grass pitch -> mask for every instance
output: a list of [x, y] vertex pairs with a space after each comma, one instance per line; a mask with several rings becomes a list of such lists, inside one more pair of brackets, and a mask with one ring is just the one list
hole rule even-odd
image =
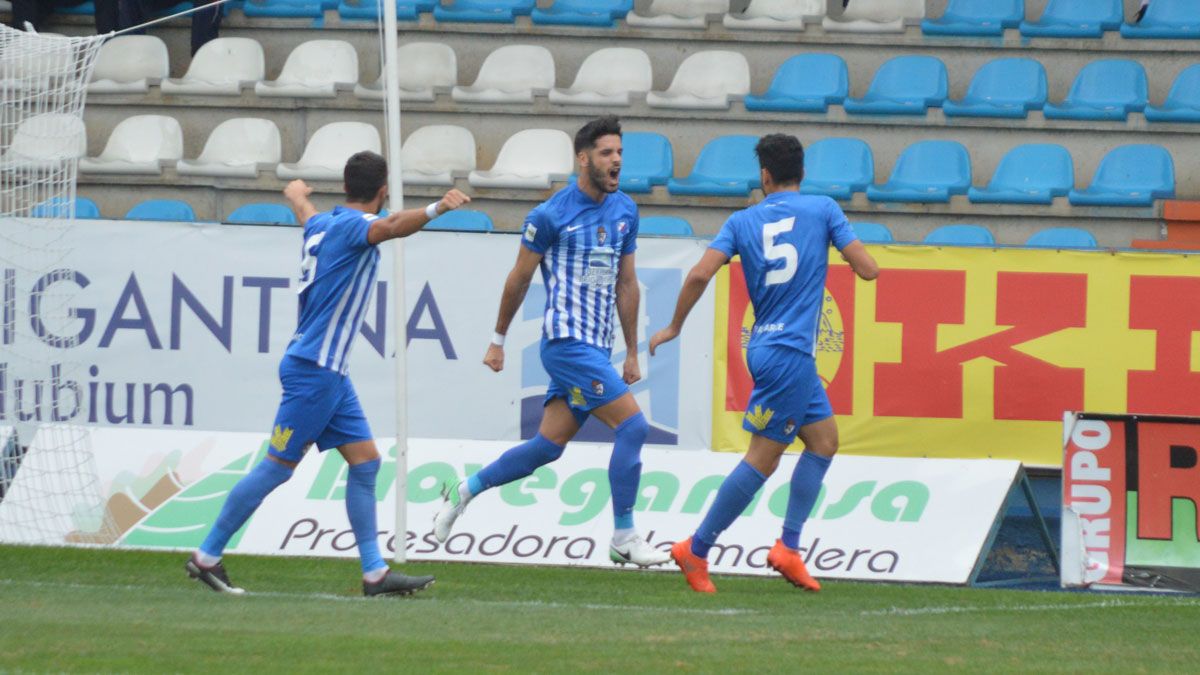
[[355, 561], [233, 556], [226, 561], [233, 580], [251, 592], [245, 597], [221, 596], [185, 577], [182, 554], [0, 546], [0, 671], [209, 672], [441, 672], [547, 672], [912, 671], [951, 670], [986, 671], [1193, 672], [1200, 661], [1200, 598], [988, 590], [830, 582], [817, 595], [800, 592], [778, 578], [716, 577], [717, 596], [692, 594], [677, 573], [427, 563], [406, 565], [406, 572], [437, 574], [436, 586], [412, 598], [362, 599]]

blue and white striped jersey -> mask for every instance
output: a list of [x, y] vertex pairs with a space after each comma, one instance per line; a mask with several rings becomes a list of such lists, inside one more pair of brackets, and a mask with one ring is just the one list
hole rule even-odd
[[299, 317], [297, 331], [287, 349], [286, 354], [312, 361], [325, 368], [345, 374], [348, 370], [350, 350], [361, 325], [375, 285], [379, 256], [377, 248], [367, 242], [368, 227], [378, 216], [338, 205], [331, 211], [313, 216], [305, 224], [298, 292], [299, 298]]
[[572, 183], [538, 206], [530, 213], [524, 226], [522, 245], [543, 256], [540, 266], [547, 293], [542, 334], [548, 339], [576, 339], [609, 351], [612, 347], [617, 276], [621, 257], [635, 251], [639, 220], [636, 203], [621, 191], [611, 193], [599, 204]]

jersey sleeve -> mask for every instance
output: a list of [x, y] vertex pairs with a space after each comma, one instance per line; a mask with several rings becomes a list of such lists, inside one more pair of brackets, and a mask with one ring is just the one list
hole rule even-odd
[[345, 229], [347, 246], [353, 249], [364, 249], [372, 245], [368, 239], [368, 234], [371, 224], [379, 217], [375, 214], [364, 214], [360, 217], [353, 218], [347, 225]]
[[622, 239], [621, 248], [621, 256], [633, 254], [637, 249], [637, 237], [639, 232], [640, 222], [640, 218], [636, 208], [633, 208], [630, 219], [627, 223], [628, 230]]
[[720, 251], [731, 258], [738, 254], [736, 233], [737, 223], [737, 215], [733, 214], [725, 223], [715, 238], [709, 245], [710, 248]]
[[554, 242], [557, 235], [553, 222], [546, 216], [543, 209], [539, 207], [530, 212], [524, 223], [521, 243], [526, 248], [536, 253], [544, 255]]
[[827, 225], [831, 242], [839, 251], [858, 238], [840, 206], [834, 200], [829, 199], [827, 207]]

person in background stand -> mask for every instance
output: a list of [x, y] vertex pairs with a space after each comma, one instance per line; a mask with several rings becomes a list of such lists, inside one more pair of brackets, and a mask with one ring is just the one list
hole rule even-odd
[[[191, 52], [193, 56], [204, 44], [217, 37], [222, 14], [222, 5], [214, 4], [214, 0], [191, 0], [195, 7], [213, 5], [195, 12], [191, 16]], [[119, 29], [125, 29], [140, 25], [159, 16], [163, 11], [177, 5], [179, 0], [117, 0], [119, 5], [118, 16]], [[145, 31], [136, 31], [137, 35]]]
[[[58, 7], [69, 7], [81, 4], [86, 0], [12, 0], [12, 16], [10, 25], [17, 30], [24, 30], [27, 22], [33, 26], [36, 31], [43, 32], [50, 17]], [[95, 18], [97, 34], [105, 34], [117, 30], [118, 18], [118, 0], [95, 0]]]

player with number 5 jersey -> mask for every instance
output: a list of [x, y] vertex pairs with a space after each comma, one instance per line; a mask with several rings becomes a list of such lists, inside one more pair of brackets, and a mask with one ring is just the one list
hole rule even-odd
[[876, 262], [855, 235], [839, 206], [829, 197], [800, 194], [799, 185], [803, 175], [803, 147], [795, 137], [775, 133], [761, 138], [756, 148], [765, 200], [731, 216], [685, 281], [671, 324], [651, 337], [650, 352], [679, 335], [686, 317], [720, 267], [739, 255], [755, 318], [746, 359], [755, 384], [742, 425], [752, 436], [746, 457], [725, 480], [695, 535], [672, 546], [671, 554], [694, 591], [716, 592], [707, 572], [707, 554], [719, 536], [747, 506], [777, 466], [784, 452], [798, 434], [806, 447], [793, 473], [782, 535], [767, 555], [768, 564], [796, 586], [817, 592], [821, 585], [810, 576], [798, 551], [801, 528], [818, 495], [824, 475], [837, 449], [838, 437], [832, 409], [816, 370], [815, 345], [824, 295], [829, 245], [833, 244], [862, 279], [872, 280], [879, 274]]

